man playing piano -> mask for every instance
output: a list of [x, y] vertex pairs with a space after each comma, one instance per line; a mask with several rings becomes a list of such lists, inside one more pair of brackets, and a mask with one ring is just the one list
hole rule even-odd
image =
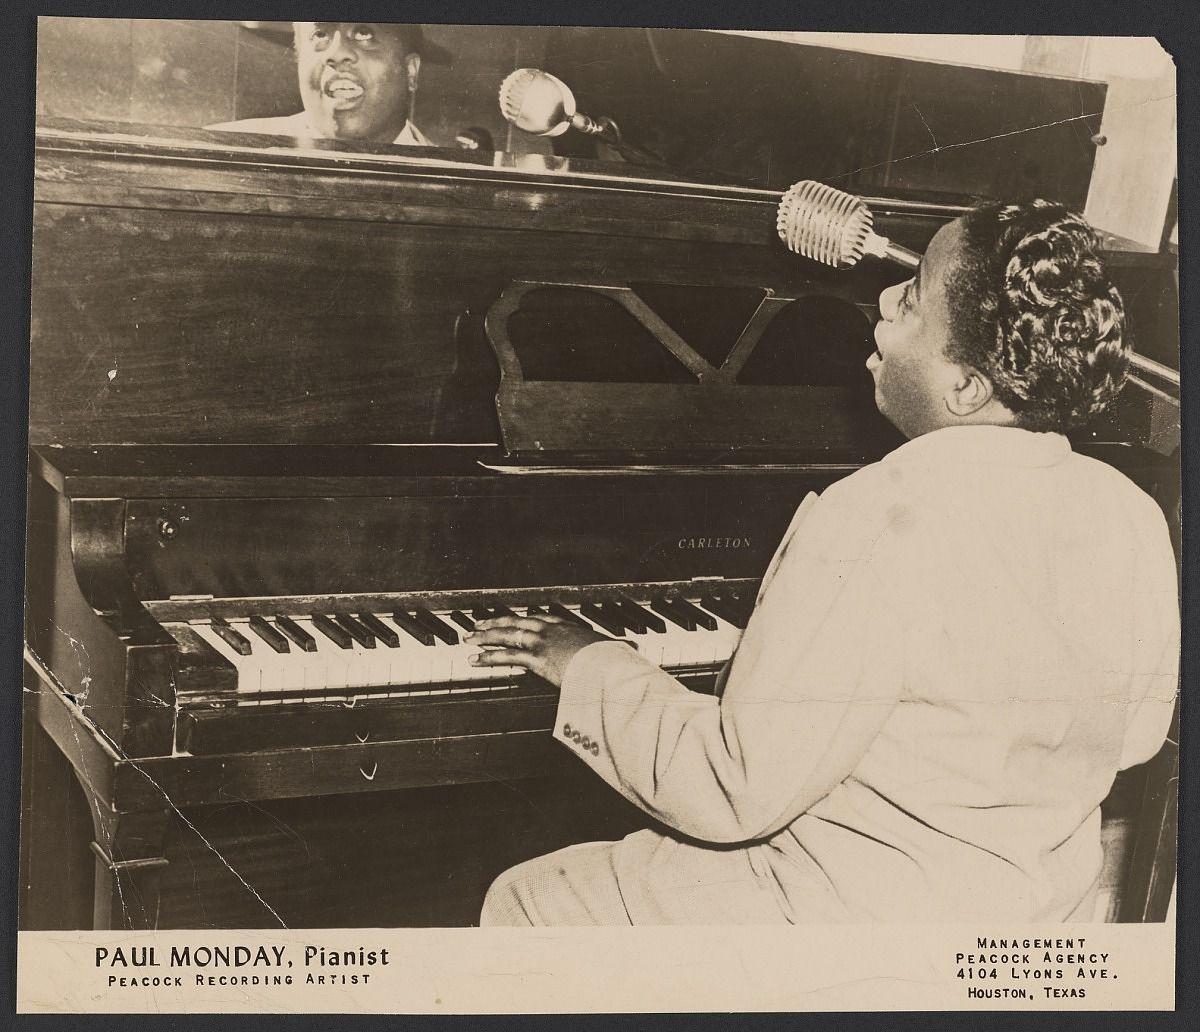
[[937, 232], [912, 280], [883, 291], [870, 368], [879, 408], [910, 440], [891, 454], [804, 501], [780, 547], [718, 697], [696, 695], [625, 645], [553, 618], [504, 617], [478, 624], [479, 664], [518, 664], [562, 687], [554, 734], [599, 776], [663, 824], [616, 842], [580, 844], [517, 866], [496, 879], [483, 905], [482, 924], [729, 924], [862, 921], [1091, 920], [1101, 863], [1100, 806], [1118, 770], [1150, 759], [1165, 739], [1177, 685], [1178, 609], [1175, 565], [1164, 519], [1154, 502], [1114, 469], [1073, 452], [1064, 432], [1090, 420], [1118, 394], [1128, 365], [1121, 299], [1105, 274], [1090, 227], [1058, 205], [1034, 203], [980, 208]]
[[292, 116], [246, 119], [207, 127], [216, 130], [289, 136], [301, 139], [333, 139], [415, 146], [433, 146], [410, 119], [424, 51], [432, 51], [434, 59], [445, 60], [442, 50], [426, 43], [420, 25], [340, 22], [295, 22], [293, 28], [299, 87], [304, 110]]

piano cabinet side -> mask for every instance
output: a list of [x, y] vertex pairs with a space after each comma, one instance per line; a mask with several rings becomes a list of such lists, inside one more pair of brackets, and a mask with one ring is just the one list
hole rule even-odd
[[53, 675], [53, 688], [78, 707], [78, 712], [122, 759], [172, 754], [177, 690], [181, 686], [205, 690], [207, 694], [236, 693], [236, 671], [214, 654], [181, 654], [178, 644], [145, 609], [135, 592], [124, 558], [124, 499], [68, 497], [36, 477], [30, 482], [26, 633], [29, 650]]
[[[36, 476], [29, 485], [26, 632], [29, 654], [25, 667], [25, 710], [22, 756], [21, 928], [153, 928], [159, 917], [159, 886], [174, 809], [165, 798], [130, 812], [123, 797], [146, 794], [124, 792], [119, 774], [125, 760], [168, 755], [172, 752], [179, 649], [140, 604], [123, 563], [125, 501], [118, 499], [70, 499]], [[213, 665], [202, 679], [235, 692], [235, 671]]]
[[175, 807], [163, 797], [135, 812], [121, 811], [120, 757], [53, 681], [36, 656], [27, 658], [24, 675], [25, 696], [22, 756], [22, 826], [20, 868], [21, 884], [19, 927], [23, 930], [145, 928], [156, 927], [160, 910], [160, 875], [168, 864], [167, 849]]

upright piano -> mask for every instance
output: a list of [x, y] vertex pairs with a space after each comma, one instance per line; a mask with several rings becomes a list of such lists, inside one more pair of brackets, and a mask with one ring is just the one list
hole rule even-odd
[[[649, 822], [550, 740], [556, 692], [530, 674], [470, 666], [463, 634], [489, 614], [551, 611], [625, 639], [699, 691], [709, 691], [743, 628], [760, 578], [798, 502], [898, 443], [874, 407], [866, 359], [879, 291], [908, 273], [877, 262], [838, 272], [789, 254], [775, 241], [775, 192], [556, 159], [383, 149], [369, 154], [184, 129], [144, 135], [129, 127], [60, 122], [38, 130], [35, 186], [21, 927], [163, 928], [466, 925], [474, 922], [487, 884], [508, 865], [577, 840], [617, 837]], [[1079, 443], [1123, 468], [1175, 514], [1179, 489], [1167, 387], [1130, 395]], [[1160, 773], [1126, 782], [1119, 814], [1143, 856], [1162, 857], [1174, 827]], [[884, 234], [918, 251], [959, 206], [889, 197], [869, 199]], [[1132, 311], [1172, 311], [1171, 280], [1155, 257], [1113, 252]], [[1160, 917], [1173, 871], [1148, 866], [1137, 917]]]

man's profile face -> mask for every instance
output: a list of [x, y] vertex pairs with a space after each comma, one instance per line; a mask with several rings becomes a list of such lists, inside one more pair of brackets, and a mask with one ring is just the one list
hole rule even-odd
[[962, 224], [958, 220], [942, 227], [931, 241], [914, 278], [884, 290], [878, 301], [882, 318], [873, 331], [878, 350], [866, 362], [875, 382], [875, 399], [880, 412], [910, 439], [954, 422], [946, 405], [946, 393], [963, 380], [964, 368], [946, 357], [946, 349], [952, 341], [946, 281], [957, 265], [963, 237]]
[[333, 22], [296, 22], [294, 28], [299, 85], [304, 107], [313, 128], [326, 138], [391, 143], [407, 122], [410, 89], [419, 69], [420, 55], [407, 53], [401, 26], [373, 23]]

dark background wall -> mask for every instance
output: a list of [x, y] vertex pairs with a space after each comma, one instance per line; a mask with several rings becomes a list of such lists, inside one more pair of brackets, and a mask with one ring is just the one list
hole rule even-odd
[[1035, 75], [708, 32], [588, 28], [553, 31], [547, 45], [546, 68], [570, 80], [581, 107], [615, 116], [629, 136], [648, 142], [675, 162], [780, 189], [801, 178], [815, 178], [852, 191], [988, 197], [1051, 196], [1082, 209], [1086, 201], [1106, 89], [1103, 84], [1045, 75]]

